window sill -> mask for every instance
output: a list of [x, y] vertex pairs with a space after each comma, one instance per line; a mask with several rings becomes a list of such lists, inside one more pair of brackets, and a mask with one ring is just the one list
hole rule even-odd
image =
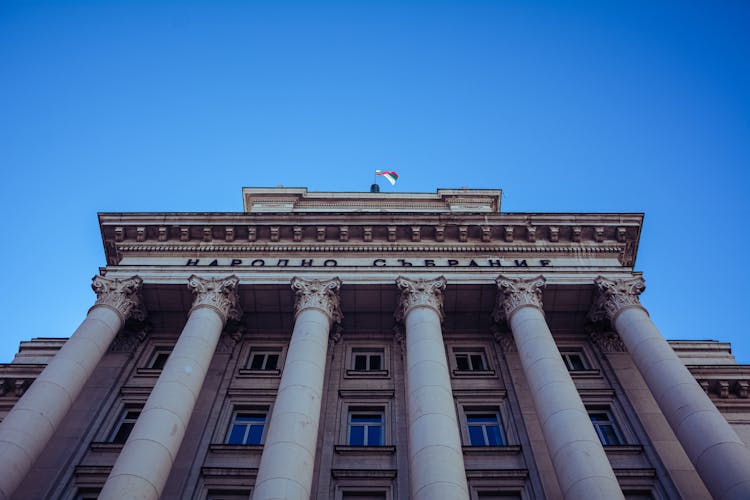
[[281, 373], [281, 369], [267, 370], [253, 370], [244, 368], [239, 370], [238, 374], [238, 378], [276, 378], [280, 377]]
[[136, 377], [149, 378], [157, 378], [162, 374], [162, 369], [148, 368], [136, 368]]
[[89, 448], [91, 451], [104, 452], [118, 452], [118, 453], [122, 450], [124, 443], [99, 442], [91, 442]]
[[453, 376], [457, 378], [483, 378], [481, 377], [490, 378], [495, 378], [496, 374], [495, 370], [458, 370], [454, 369], [452, 372]]
[[214, 443], [209, 445], [209, 449], [211, 452], [224, 454], [249, 453], [255, 453], [260, 454], [263, 449], [263, 445], [251, 445], [229, 444]]
[[634, 445], [622, 444], [620, 445], [603, 445], [604, 450], [608, 453], [629, 454], [639, 454], [643, 452], [643, 445]]
[[575, 379], [584, 378], [600, 378], [601, 374], [600, 370], [596, 369], [589, 369], [585, 370], [573, 370], [569, 371], [570, 376]]
[[391, 455], [395, 453], [395, 446], [360, 446], [336, 445], [334, 448], [336, 454], [347, 455]]
[[517, 445], [487, 446], [474, 446], [464, 445], [462, 448], [464, 454], [471, 455], [517, 455], [521, 453], [521, 446]]
[[347, 369], [345, 374], [346, 378], [389, 378], [389, 372], [386, 370], [355, 370]]

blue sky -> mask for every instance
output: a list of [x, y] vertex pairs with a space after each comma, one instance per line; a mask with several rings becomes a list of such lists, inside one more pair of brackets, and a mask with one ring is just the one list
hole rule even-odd
[[0, 6], [0, 203], [5, 214], [0, 252], [5, 285], [0, 289], [4, 326], [0, 341], [0, 362], [10, 362], [21, 339], [70, 336], [94, 301], [89, 279], [105, 264], [96, 213], [100, 211], [241, 211], [241, 186], [302, 186], [321, 191], [367, 191], [375, 168], [394, 169], [401, 175], [397, 186], [386, 190], [434, 192], [439, 187], [503, 188], [505, 212], [646, 212], [636, 269], [644, 272], [648, 288], [641, 299], [667, 338], [729, 340], [740, 362], [750, 363], [745, 294], [748, 282], [750, 122], [750, 4], [745, 1], [665, 2], [440, 2], [3, 2]]

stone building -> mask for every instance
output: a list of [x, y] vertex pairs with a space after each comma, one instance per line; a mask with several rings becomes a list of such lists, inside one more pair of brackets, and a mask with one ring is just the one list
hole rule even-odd
[[332, 499], [473, 499], [750, 498], [750, 367], [737, 365], [726, 342], [665, 341], [638, 300], [645, 282], [634, 268], [643, 214], [501, 213], [499, 190], [438, 190], [436, 194], [315, 193], [293, 188], [245, 188], [243, 213], [104, 213], [99, 216], [107, 262], [92, 282], [96, 298], [84, 321], [69, 339], [37, 338], [23, 343], [12, 364], [0, 365], [0, 498]]

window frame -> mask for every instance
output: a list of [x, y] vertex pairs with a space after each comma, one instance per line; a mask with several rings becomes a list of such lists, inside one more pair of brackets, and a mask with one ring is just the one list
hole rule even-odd
[[[587, 407], [587, 412], [596, 433], [603, 447], [604, 446], [621, 446], [629, 444], [624, 433], [623, 433], [615, 415], [609, 408], [593, 407]], [[607, 433], [606, 435], [602, 430], [602, 428], [607, 426], [611, 427], [612, 431], [618, 442], [614, 443], [609, 442], [605, 442]], [[595, 422], [592, 418], [592, 414], [601, 414], [606, 415], [607, 420], [600, 422]]]
[[[276, 378], [280, 377], [283, 370], [288, 347], [288, 343], [274, 342], [255, 342], [244, 346], [239, 358], [245, 361], [238, 364], [237, 375], [240, 378]], [[269, 354], [278, 354], [276, 369], [251, 369], [253, 357], [258, 354], [268, 355]], [[267, 363], [267, 357], [263, 362], [264, 367]]]
[[[281, 350], [276, 348], [251, 348], [245, 368], [244, 369], [256, 372], [259, 371], [271, 372], [280, 370]], [[260, 368], [253, 368], [253, 361], [258, 356], [263, 356]], [[268, 363], [271, 356], [276, 356], [273, 368], [268, 368]]]
[[[173, 346], [168, 347], [166, 346], [155, 346], [152, 350], [145, 368], [151, 370], [155, 370], [162, 371], [168, 360], [173, 350]], [[160, 356], [166, 355], [163, 362], [160, 366], [155, 366]]]
[[[381, 407], [375, 407], [367, 406], [363, 407], [357, 406], [353, 406], [348, 408], [347, 417], [346, 446], [355, 447], [381, 447], [386, 446], [385, 440], [386, 436], [385, 408]], [[352, 430], [354, 423], [352, 420], [356, 414], [369, 416], [374, 415], [380, 417], [379, 426], [374, 423], [364, 422], [358, 423], [357, 427], [363, 427], [363, 444], [352, 444]], [[379, 444], [369, 444], [369, 431], [370, 427], [379, 427], [379, 432], [380, 440]]]
[[[134, 403], [125, 403], [122, 407], [118, 415], [117, 419], [111, 427], [106, 439], [106, 443], [117, 445], [124, 445], [127, 441], [135, 425], [143, 410], [144, 404]], [[127, 423], [132, 424], [121, 442], [114, 439], [119, 435], [122, 428]], [[128, 415], [131, 413], [136, 413], [135, 417], [129, 423]]]
[[[232, 409], [226, 429], [225, 437], [222, 444], [233, 446], [259, 446], [264, 444], [269, 422], [270, 408], [267, 406], [257, 405], [259, 406], [235, 405]], [[243, 442], [239, 443], [231, 443], [230, 439], [234, 431], [235, 425], [242, 425], [236, 421], [238, 415], [243, 413], [250, 414], [263, 414], [262, 428], [259, 441], [250, 443], [246, 442], [251, 432], [252, 427], [257, 424], [248, 423], [247, 428], [244, 432]]]
[[[344, 378], [390, 378], [390, 347], [386, 344], [381, 344], [372, 342], [366, 343], [349, 343], [346, 347], [344, 363]], [[379, 370], [372, 369], [360, 370], [356, 369], [356, 356], [363, 355], [368, 356], [367, 362], [369, 367], [370, 360], [369, 356], [381, 356], [381, 366]]]
[[[591, 371], [591, 365], [588, 359], [582, 349], [567, 349], [563, 348], [559, 350], [562, 359], [568, 371], [572, 373], [577, 372]], [[572, 360], [573, 357], [577, 357], [580, 361], [581, 367], [577, 369]]]
[[[507, 439], [505, 435], [503, 423], [499, 409], [481, 409], [471, 408], [464, 408], [464, 414], [466, 425], [466, 430], [468, 442], [468, 446], [475, 447], [507, 446]], [[487, 429], [493, 423], [497, 426], [500, 442], [496, 444], [490, 444], [490, 436]], [[476, 444], [472, 442], [472, 427], [477, 427], [481, 428], [483, 440], [484, 444]], [[470, 419], [475, 418], [480, 418], [480, 416], [490, 416], [494, 417], [494, 421], [489, 420], [485, 423], [481, 422], [471, 422]]]
[[[467, 377], [471, 378], [482, 377], [496, 377], [496, 372], [493, 359], [491, 355], [493, 352], [487, 345], [481, 344], [458, 344], [448, 346], [448, 358], [451, 371], [453, 377]], [[466, 362], [469, 368], [463, 369], [459, 367], [459, 356], [466, 356]], [[475, 369], [476, 360], [471, 358], [479, 356], [483, 365], [481, 369]]]

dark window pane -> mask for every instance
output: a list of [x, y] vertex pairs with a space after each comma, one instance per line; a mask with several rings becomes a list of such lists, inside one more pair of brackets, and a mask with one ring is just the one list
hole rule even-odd
[[227, 444], [243, 444], [244, 437], [246, 429], [246, 425], [234, 425], [231, 430], [230, 434], [227, 440]]
[[364, 426], [351, 426], [350, 430], [350, 434], [349, 445], [356, 446], [364, 446]]
[[456, 357], [456, 361], [457, 369], [460, 370], [469, 370], [469, 360], [467, 355], [457, 355]]
[[478, 371], [483, 370], [485, 369], [484, 362], [482, 356], [478, 354], [473, 354], [475, 355], [471, 355], [471, 361], [472, 369]]
[[123, 422], [120, 426], [117, 432], [112, 441], [114, 443], [125, 443], [128, 437], [134, 426], [134, 422]]
[[484, 446], [485, 442], [484, 437], [481, 426], [469, 426], [469, 438], [471, 446]]
[[603, 444], [608, 445], [616, 445], [621, 443], [612, 425], [602, 425], [598, 428], [600, 429], [603, 441]]
[[170, 354], [166, 352], [157, 353], [150, 367], [150, 368], [155, 369], [163, 369]]
[[267, 360], [265, 368], [267, 370], [273, 370], [277, 369], [278, 362], [279, 356], [278, 354], [268, 354], [267, 356]]
[[365, 355], [356, 355], [355, 358], [355, 365], [354, 369], [362, 371], [367, 370], [367, 356]]
[[370, 357], [370, 369], [373, 370], [381, 370], [381, 357], [378, 355], [374, 355]]
[[577, 354], [568, 355], [569, 367], [572, 371], [585, 370], [586, 368], [581, 357]]
[[265, 355], [260, 354], [256, 354], [252, 357], [250, 369], [254, 370], [258, 370], [262, 369], [265, 356]]
[[248, 434], [247, 440], [245, 444], [260, 444], [262, 436], [264, 425], [251, 425], [250, 430]]
[[375, 425], [368, 427], [368, 438], [367, 442], [369, 446], [378, 446], [382, 445], [382, 430], [380, 426]]
[[488, 440], [488, 444], [492, 446], [498, 446], [503, 444], [500, 431], [498, 426], [494, 425], [486, 425], [486, 431]]

